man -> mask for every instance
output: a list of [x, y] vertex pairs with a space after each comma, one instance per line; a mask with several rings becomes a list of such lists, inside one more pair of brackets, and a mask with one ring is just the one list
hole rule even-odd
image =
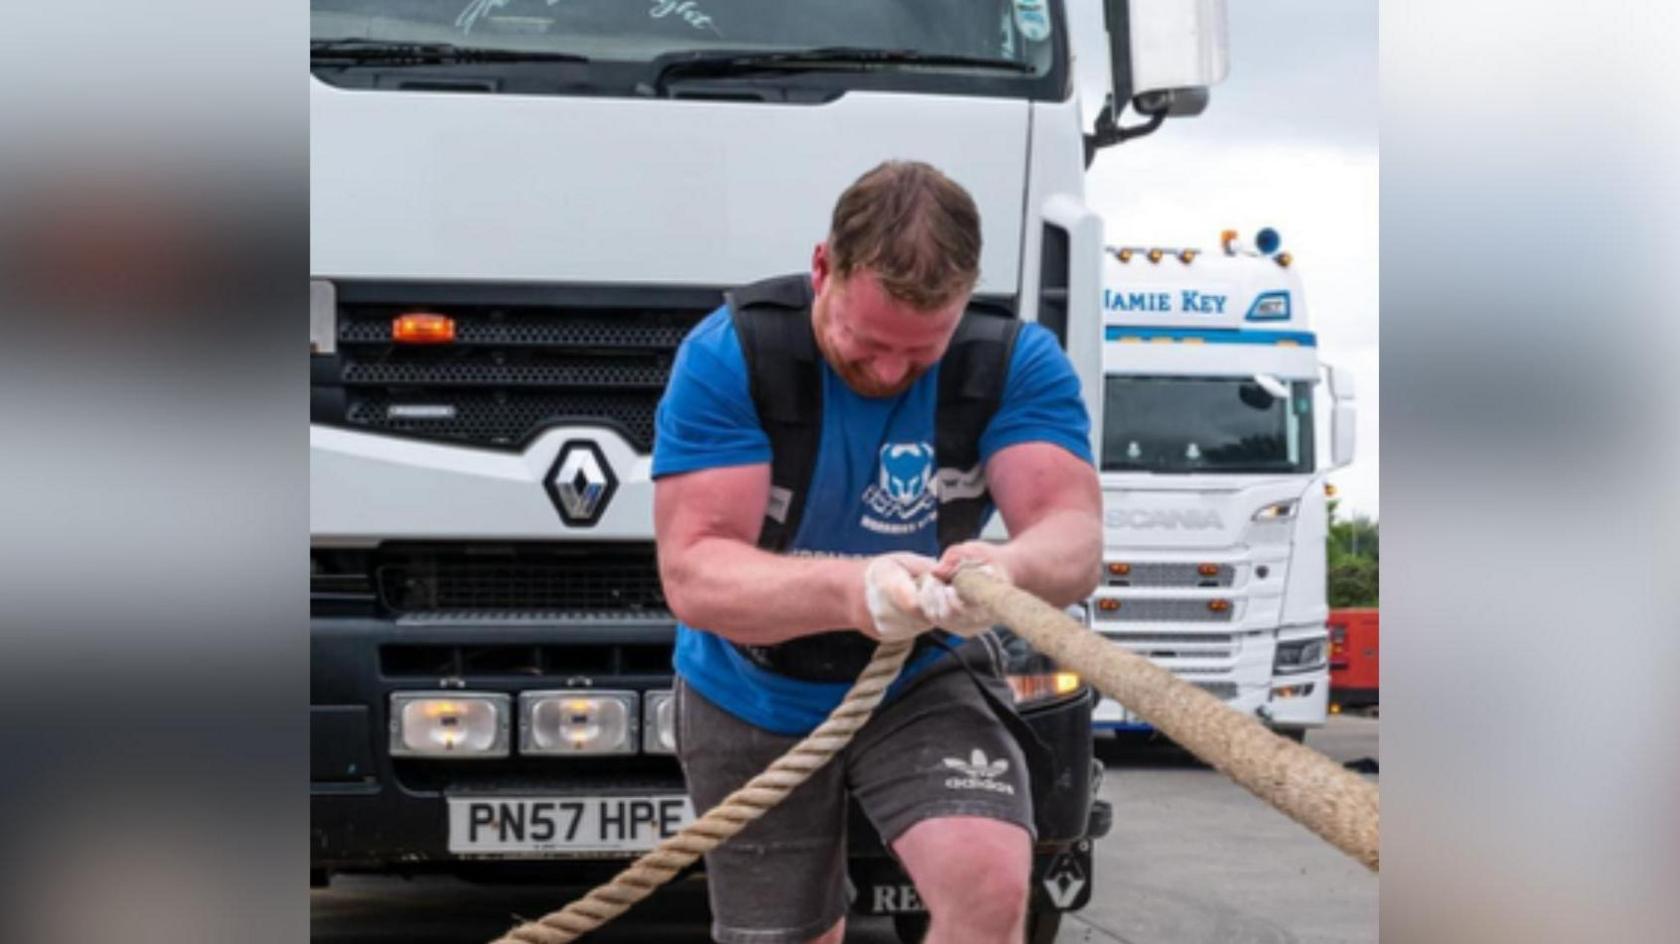
[[[1020, 942], [1023, 931], [1034, 828], [1026, 758], [999, 715], [1000, 663], [987, 618], [964, 604], [947, 582], [970, 561], [1061, 607], [1084, 598], [1097, 582], [1101, 548], [1099, 488], [1088, 446], [1089, 423], [1070, 364], [1048, 331], [991, 315], [965, 313], [978, 275], [980, 216], [968, 192], [925, 163], [886, 162], [862, 176], [838, 199], [828, 238], [814, 249], [810, 273], [742, 288], [684, 341], [659, 411], [654, 462], [656, 530], [664, 591], [679, 622], [677, 647], [679, 755], [697, 809], [710, 808], [822, 721], [881, 640], [918, 636], [917, 647], [874, 718], [845, 751], [779, 806], [707, 857], [716, 941], [728, 944], [836, 944], [844, 935], [847, 795], [855, 797], [911, 877], [930, 914], [931, 942]], [[1012, 538], [1000, 546], [974, 539], [995, 504]], [[963, 394], [989, 384], [1002, 390], [978, 409]], [[975, 468], [939, 467], [965, 449]], [[973, 637], [953, 654], [946, 631]], [[985, 423], [964, 434], [958, 420], [976, 415]]]

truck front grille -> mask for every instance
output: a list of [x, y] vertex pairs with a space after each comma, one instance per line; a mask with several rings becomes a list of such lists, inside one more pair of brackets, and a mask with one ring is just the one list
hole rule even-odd
[[[651, 452], [657, 396], [622, 395], [579, 395], [474, 391], [461, 391], [446, 396], [405, 394], [379, 391], [352, 397], [345, 411], [346, 425], [389, 434], [431, 439], [446, 439], [488, 446], [510, 446], [522, 443], [549, 426], [571, 424], [605, 425], [616, 429], [638, 452]], [[446, 418], [419, 418], [403, 415], [403, 410], [417, 408], [429, 411], [441, 408], [449, 412]]]
[[1126, 565], [1126, 574], [1116, 574], [1111, 571], [1105, 574], [1106, 585], [1113, 587], [1138, 587], [1221, 588], [1233, 586], [1235, 568], [1228, 564], [1215, 565], [1215, 573], [1206, 576], [1200, 572], [1201, 564], [1168, 562], [1145, 562]]
[[1128, 633], [1108, 636], [1113, 642], [1135, 653], [1158, 661], [1181, 659], [1201, 661], [1214, 660], [1228, 660], [1234, 657], [1237, 647], [1236, 637], [1228, 634], [1164, 633]]
[[1230, 701], [1236, 698], [1238, 693], [1238, 687], [1235, 682], [1227, 681], [1201, 681], [1192, 683], [1221, 701]]
[[405, 678], [483, 680], [512, 676], [527, 678], [567, 678], [579, 676], [670, 676], [673, 645], [667, 643], [582, 643], [566, 645], [520, 644], [451, 645], [413, 644], [387, 644], [380, 648], [380, 673], [390, 679]]
[[554, 545], [509, 548], [501, 551], [482, 549], [461, 552], [395, 549], [385, 553], [375, 573], [382, 605], [397, 614], [448, 612], [537, 612], [563, 614], [618, 613], [663, 618], [670, 616], [658, 574], [657, 560], [651, 545]]
[[656, 551], [652, 542], [509, 543], [499, 544], [389, 542], [371, 550], [348, 552], [312, 550], [312, 599], [316, 615], [332, 615], [348, 588], [356, 588], [371, 609], [375, 604], [382, 615], [410, 620], [470, 620], [486, 622], [589, 620], [669, 621], [671, 616], [659, 578]]
[[1099, 621], [1114, 623], [1137, 622], [1177, 622], [1228, 623], [1233, 619], [1234, 607], [1228, 607], [1222, 610], [1211, 609], [1207, 599], [1151, 599], [1123, 598], [1119, 609], [1110, 611], [1098, 608], [1094, 614]]
[[[654, 415], [681, 340], [704, 316], [722, 303], [721, 289], [620, 289], [597, 287], [352, 282], [337, 284], [337, 353], [312, 358], [312, 422], [392, 435], [512, 450], [556, 425], [600, 425], [615, 428], [638, 452], [652, 452]], [[454, 342], [435, 345], [393, 344], [391, 326], [397, 315], [417, 311], [448, 315], [456, 324]]]

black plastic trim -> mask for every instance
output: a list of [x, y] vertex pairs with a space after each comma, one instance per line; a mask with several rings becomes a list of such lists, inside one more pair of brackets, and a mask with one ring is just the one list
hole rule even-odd
[[1071, 250], [1071, 234], [1064, 228], [1045, 221], [1042, 232], [1039, 275], [1039, 300], [1038, 323], [1052, 332], [1062, 347], [1066, 349], [1068, 329]]

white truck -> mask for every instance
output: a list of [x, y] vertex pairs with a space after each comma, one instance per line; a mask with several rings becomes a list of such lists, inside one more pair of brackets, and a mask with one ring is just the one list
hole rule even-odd
[[[1105, 522], [1105, 574], [1088, 607], [1092, 628], [1297, 740], [1327, 718], [1326, 474], [1351, 462], [1354, 448], [1354, 388], [1349, 372], [1320, 362], [1297, 270], [1274, 230], [1262, 230], [1250, 248], [1226, 230], [1218, 252], [1143, 246], [1111, 246], [1104, 255], [1101, 471]], [[1103, 699], [1093, 715], [1098, 730], [1145, 729], [1149, 727], [1111, 699]], [[1327, 439], [1330, 455], [1322, 458], [1315, 439]]]
[[[1046, 325], [1065, 344], [1087, 389], [1102, 384], [1101, 219], [1083, 201], [1083, 173], [1096, 149], [1155, 129], [1167, 115], [1195, 115], [1226, 70], [1223, 0], [860, 0], [825, 5], [749, 0], [311, 0], [311, 402], [312, 882], [342, 871], [448, 871], [576, 884], [605, 876], [692, 817], [672, 751], [671, 620], [657, 576], [651, 508], [653, 415], [679, 341], [733, 286], [805, 269], [838, 194], [862, 172], [890, 157], [928, 161], [968, 188], [982, 210], [984, 246], [976, 307]], [[1023, 715], [1056, 754], [1055, 791], [1037, 799], [1040, 830], [1032, 939], [1052, 938], [1060, 912], [1082, 906], [1091, 892], [1089, 838], [1106, 828], [1091, 801], [1090, 690], [1045, 683], [1023, 653], [1017, 688]], [[921, 905], [861, 817], [853, 817], [853, 870], [858, 910], [896, 913], [907, 937], [916, 933]]]

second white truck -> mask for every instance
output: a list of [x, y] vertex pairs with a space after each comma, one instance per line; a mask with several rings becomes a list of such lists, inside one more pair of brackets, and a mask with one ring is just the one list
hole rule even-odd
[[[1094, 629], [1295, 739], [1327, 719], [1326, 474], [1352, 461], [1355, 433], [1352, 376], [1322, 362], [1308, 320], [1300, 277], [1272, 231], [1263, 231], [1250, 249], [1227, 230], [1216, 253], [1164, 247], [1110, 247], [1104, 255], [1102, 385], [1100, 467], [1104, 492], [1105, 574], [1089, 606]], [[1107, 698], [1094, 711], [1098, 730], [1147, 729], [1145, 723]], [[1314, 438], [1327, 439], [1329, 456], [1321, 455]], [[1327, 422], [1328, 436], [1314, 437]]]

